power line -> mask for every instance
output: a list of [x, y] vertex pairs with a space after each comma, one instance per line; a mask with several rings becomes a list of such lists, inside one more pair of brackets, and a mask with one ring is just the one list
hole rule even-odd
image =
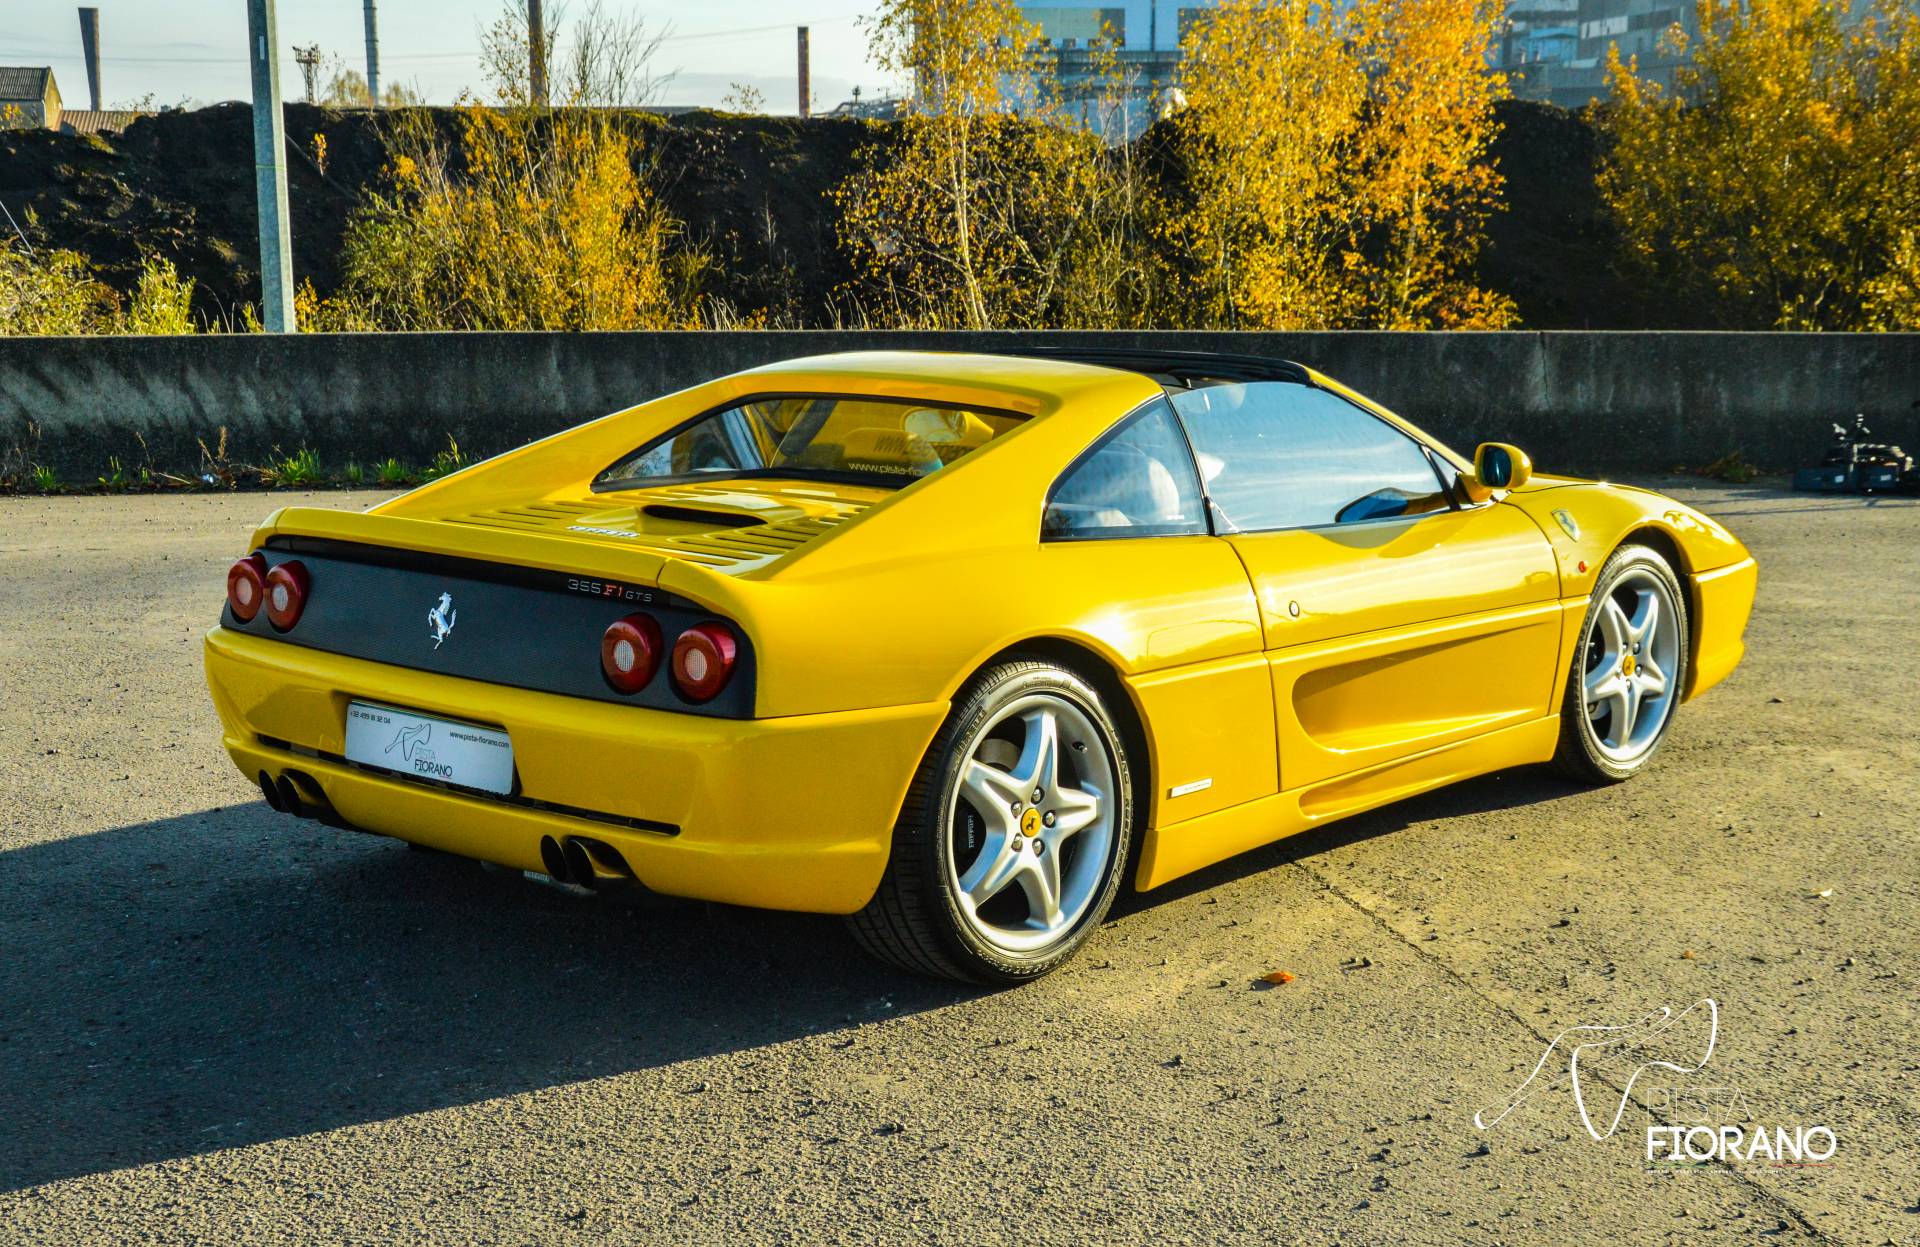
[[[231, 56], [208, 56], [194, 57], [178, 56], [108, 55], [101, 58], [105, 62], [133, 65], [220, 65], [248, 63], [249, 58], [243, 54]], [[671, 33], [659, 38], [663, 45], [779, 32], [788, 34], [796, 27], [794, 22], [679, 34]], [[475, 59], [479, 54], [478, 47], [464, 51], [424, 52], [394, 54], [382, 52], [382, 61], [437, 61]], [[70, 50], [63, 47], [55, 50], [28, 50], [30, 56], [71, 56]], [[858, 19], [853, 14], [810, 24], [820, 26], [852, 23]]]

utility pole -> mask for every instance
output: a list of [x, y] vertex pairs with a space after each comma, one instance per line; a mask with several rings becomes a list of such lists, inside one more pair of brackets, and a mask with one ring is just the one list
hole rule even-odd
[[548, 93], [545, 38], [542, 11], [542, 0], [527, 0], [529, 47], [529, 76], [530, 102], [537, 107], [545, 107], [548, 102]]
[[294, 58], [299, 66], [304, 80], [305, 101], [309, 106], [317, 104], [316, 89], [316, 80], [321, 54], [320, 45], [314, 44], [303, 47], [296, 45], [294, 49]]
[[266, 332], [281, 333], [294, 329], [292, 274], [284, 145], [284, 128], [280, 97], [277, 28], [274, 0], [247, 0], [253, 106], [254, 142], [262, 282], [262, 321]]
[[364, 0], [364, 19], [367, 71], [366, 75], [371, 107], [378, 109], [381, 105], [377, 28], [375, 0]]
[[809, 27], [800, 25], [797, 30], [798, 83], [798, 118], [807, 119], [810, 115], [810, 82]]

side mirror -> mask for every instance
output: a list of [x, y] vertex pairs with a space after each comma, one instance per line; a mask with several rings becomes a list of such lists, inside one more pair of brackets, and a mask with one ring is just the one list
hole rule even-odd
[[1517, 447], [1502, 443], [1483, 443], [1476, 449], [1472, 474], [1462, 479], [1467, 492], [1475, 502], [1485, 501], [1497, 492], [1519, 488], [1531, 478], [1532, 465], [1529, 456]]

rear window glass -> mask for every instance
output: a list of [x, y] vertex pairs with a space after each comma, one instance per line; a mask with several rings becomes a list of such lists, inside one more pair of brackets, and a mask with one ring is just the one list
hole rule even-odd
[[1069, 468], [1054, 485], [1043, 514], [1042, 536], [1053, 540], [1206, 534], [1201, 488], [1191, 453], [1169, 404], [1160, 399], [1116, 428]]
[[928, 475], [1018, 426], [1026, 417], [995, 411], [980, 411], [894, 399], [814, 396], [767, 397], [716, 411], [644, 445], [599, 473], [592, 485], [601, 491], [679, 480], [753, 476], [814, 477], [899, 487]]

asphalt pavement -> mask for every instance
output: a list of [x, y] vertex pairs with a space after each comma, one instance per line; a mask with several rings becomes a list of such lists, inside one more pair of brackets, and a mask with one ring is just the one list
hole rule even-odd
[[[1082, 957], [1042, 983], [992, 994], [902, 976], [864, 960], [835, 920], [692, 905], [630, 908], [273, 813], [226, 760], [201, 672], [199, 638], [219, 612], [225, 568], [281, 494], [0, 499], [0, 1242], [268, 1242], [893, 1241], [996, 1243], [1920, 1241], [1920, 964], [1920, 503], [1666, 482], [1666, 488], [1729, 523], [1762, 562], [1748, 660], [1729, 682], [1682, 711], [1652, 771], [1619, 788], [1583, 789], [1534, 771], [1489, 776], [1260, 850], [1122, 905]], [[1729, 1124], [1805, 1140], [1826, 1158], [1647, 1159], [1647, 1127]], [[1664, 1024], [1672, 1028], [1640, 1050], [1590, 1049], [1578, 1101], [1566, 1073], [1571, 1045], [1619, 1032], [1574, 1031], [1504, 1117], [1549, 1044], [1574, 1027]], [[322, 505], [367, 505], [374, 495], [326, 494]]]

